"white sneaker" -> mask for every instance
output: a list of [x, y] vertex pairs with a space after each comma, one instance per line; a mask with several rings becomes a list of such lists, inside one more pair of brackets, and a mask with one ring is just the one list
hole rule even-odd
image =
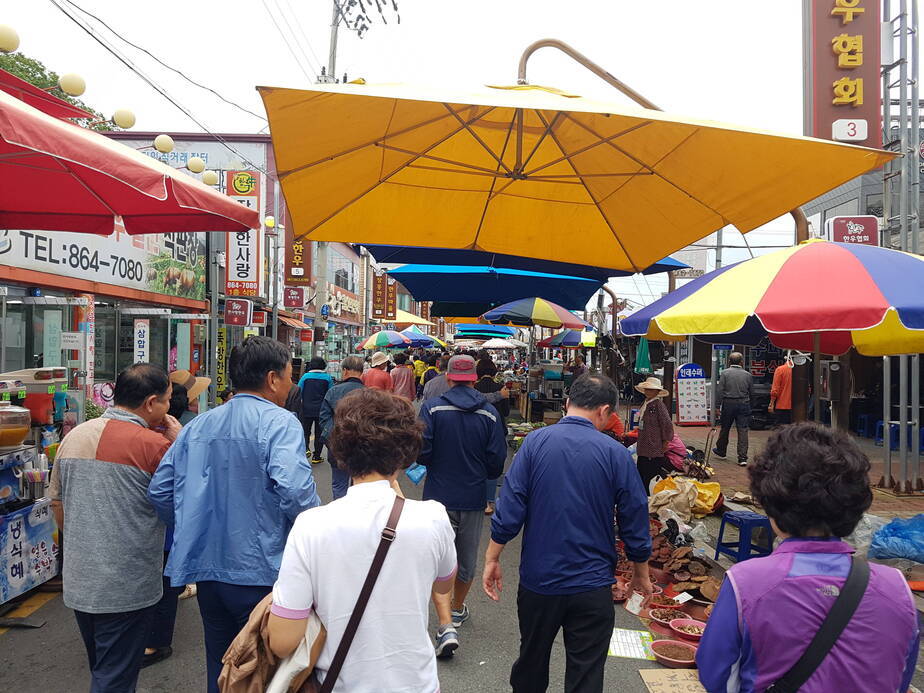
[[435, 651], [436, 657], [442, 659], [452, 657], [459, 646], [459, 640], [457, 630], [452, 626], [448, 626], [437, 630]]

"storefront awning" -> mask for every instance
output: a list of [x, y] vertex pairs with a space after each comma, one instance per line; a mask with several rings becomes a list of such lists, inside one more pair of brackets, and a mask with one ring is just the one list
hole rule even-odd
[[299, 329], [313, 329], [312, 326], [307, 324], [301, 320], [294, 318], [290, 318], [282, 315], [278, 315], [278, 320], [292, 328]]

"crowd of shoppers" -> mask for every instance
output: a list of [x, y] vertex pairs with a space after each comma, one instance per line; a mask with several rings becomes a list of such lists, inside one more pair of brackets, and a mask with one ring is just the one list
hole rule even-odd
[[[296, 387], [287, 348], [270, 338], [249, 337], [231, 351], [229, 367], [234, 393], [224, 405], [197, 416], [195, 402], [208, 383], [184, 370], [169, 375], [155, 364], [134, 364], [117, 377], [113, 405], [102, 417], [74, 428], [59, 448], [49, 491], [64, 543], [64, 601], [74, 612], [86, 648], [94, 693], [134, 690], [140, 668], [169, 657], [179, 592], [195, 585], [204, 633], [208, 692], [218, 692], [222, 658], [262, 601], [267, 603], [261, 651], [283, 659], [299, 646], [313, 612], [327, 630], [314, 670], [319, 684], [329, 678], [335, 691], [438, 691], [437, 661], [459, 652], [461, 628], [472, 616], [466, 600], [476, 576], [484, 517], [493, 514], [481, 588], [494, 601], [502, 599], [501, 555], [508, 543], [522, 533], [517, 596], [520, 648], [509, 677], [513, 692], [546, 691], [552, 642], [564, 632], [565, 691], [601, 691], [614, 617], [611, 590], [619, 540], [632, 567], [631, 588], [645, 596], [653, 592], [647, 564], [651, 550], [646, 493], [650, 480], [671, 470], [664, 455], [674, 435], [659, 379], [642, 381], [636, 463], [623, 443], [614, 382], [598, 373], [575, 374], [560, 423], [530, 433], [507, 471], [506, 419], [511, 409], [496, 365], [486, 352], [431, 359], [421, 373], [407, 354], [373, 354], [367, 367], [359, 356], [343, 358], [339, 382], [328, 376], [324, 359], [312, 359]], [[696, 658], [707, 691], [764, 690], [793, 665], [856, 564], [841, 537], [851, 533], [871, 500], [868, 459], [846, 435], [807, 425], [785, 427], [770, 440], [749, 471], [752, 492], [784, 542], [770, 557], [743, 562], [730, 570]], [[848, 631], [802, 691], [863, 690], [866, 673], [875, 670], [888, 690], [907, 690], [917, 657], [919, 637], [915, 607], [900, 573], [872, 565], [867, 589]], [[722, 388], [723, 424], [743, 418], [750, 377], [733, 353]], [[396, 478], [414, 462], [427, 469], [421, 501], [405, 500]], [[326, 446], [334, 501], [321, 507], [309, 458], [319, 461]], [[360, 621], [350, 625], [370, 564], [381, 568]], [[431, 601], [437, 617], [434, 639], [427, 628]], [[866, 633], [874, 633], [882, 648], [864, 647]], [[774, 401], [783, 406], [785, 382]], [[384, 560], [373, 559], [387, 542]]]

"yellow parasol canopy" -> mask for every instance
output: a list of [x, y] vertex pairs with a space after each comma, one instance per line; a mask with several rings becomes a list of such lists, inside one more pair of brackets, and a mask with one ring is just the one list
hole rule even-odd
[[435, 326], [435, 323], [408, 312], [401, 309], [396, 309], [396, 316], [394, 320], [390, 320], [386, 321], [382, 320], [378, 322], [387, 322], [399, 325], [416, 325]]
[[278, 172], [297, 236], [313, 240], [470, 249], [592, 265], [605, 256], [608, 266], [637, 271], [730, 223], [745, 233], [865, 172], [878, 168], [896, 154], [797, 136], [786, 136], [672, 115], [635, 106], [596, 101], [539, 86], [489, 87], [471, 94], [447, 87], [429, 89], [404, 85], [320, 84], [308, 90], [259, 87], [269, 118]]

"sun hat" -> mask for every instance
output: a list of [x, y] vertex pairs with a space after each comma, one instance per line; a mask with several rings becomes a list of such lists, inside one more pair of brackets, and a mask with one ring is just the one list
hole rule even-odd
[[196, 399], [211, 383], [211, 379], [207, 377], [199, 377], [195, 376], [188, 370], [175, 370], [169, 374], [169, 380], [173, 383], [183, 385], [187, 390], [188, 398], [192, 400]]
[[458, 355], [450, 358], [446, 375], [446, 379], [450, 381], [477, 381], [478, 377], [476, 373], [476, 364], [474, 358], [468, 355]]
[[370, 366], [375, 367], [387, 363], [389, 359], [388, 355], [380, 351], [376, 351], [372, 356]]
[[662, 385], [661, 380], [655, 377], [649, 377], [644, 381], [636, 386], [636, 390], [644, 394], [648, 390], [660, 390], [658, 397], [665, 397], [669, 395], [668, 391], [663, 388]]

